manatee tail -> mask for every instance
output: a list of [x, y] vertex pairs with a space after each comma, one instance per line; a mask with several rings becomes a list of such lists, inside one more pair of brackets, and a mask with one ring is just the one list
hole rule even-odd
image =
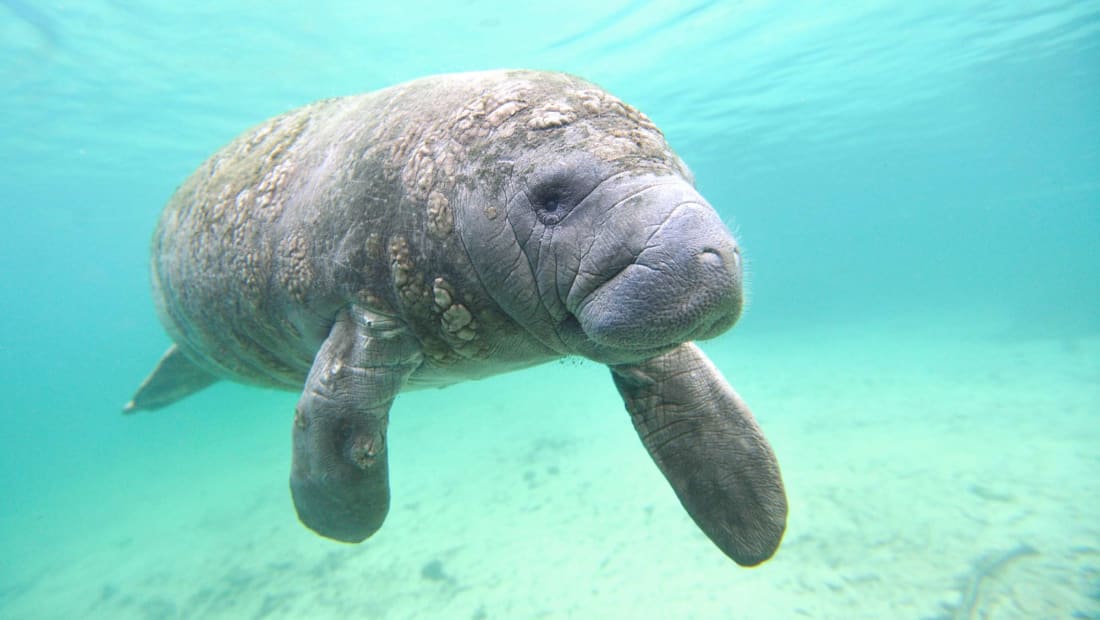
[[150, 375], [145, 379], [132, 398], [123, 408], [123, 413], [130, 414], [138, 411], [158, 409], [184, 398], [205, 388], [218, 380], [215, 376], [200, 368], [184, 355], [176, 345], [172, 345], [164, 354]]

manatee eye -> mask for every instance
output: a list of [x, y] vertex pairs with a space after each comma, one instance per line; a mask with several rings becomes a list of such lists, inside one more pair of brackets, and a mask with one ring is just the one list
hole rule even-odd
[[565, 184], [548, 183], [537, 188], [531, 195], [531, 203], [540, 222], [546, 225], [554, 225], [561, 221], [572, 209], [575, 205], [576, 200]]
[[579, 151], [561, 156], [549, 166], [533, 171], [528, 178], [526, 197], [538, 221], [544, 226], [553, 226], [564, 220], [577, 205], [583, 202], [609, 174], [606, 166], [585, 151]]

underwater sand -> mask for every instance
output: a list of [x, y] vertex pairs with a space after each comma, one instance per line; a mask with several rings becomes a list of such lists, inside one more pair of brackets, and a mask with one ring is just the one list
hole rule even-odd
[[[588, 362], [566, 361], [476, 383], [403, 395], [393, 410], [390, 437], [393, 506], [381, 532], [357, 547], [325, 541], [297, 524], [287, 488], [293, 395], [222, 384], [167, 410], [129, 418], [119, 427], [130, 452], [104, 454], [98, 470], [73, 471], [71, 488], [53, 488], [6, 510], [0, 522], [0, 618], [877, 618], [1100, 618], [1100, 428], [1100, 337], [1038, 336], [1022, 340], [995, 316], [832, 325], [795, 332], [733, 333], [703, 346], [751, 405], [779, 456], [791, 504], [789, 530], [775, 558], [754, 570], [736, 567], [696, 528], [640, 445], [605, 369]], [[149, 437], [145, 450], [133, 450], [139, 436]]]

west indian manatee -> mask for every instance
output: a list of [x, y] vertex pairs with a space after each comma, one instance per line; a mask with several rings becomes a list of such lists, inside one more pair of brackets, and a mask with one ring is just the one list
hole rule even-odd
[[[715, 211], [695, 189], [689, 171], [647, 116], [591, 83], [565, 74], [533, 71], [493, 71], [428, 77], [368, 94], [324, 100], [281, 115], [243, 134], [207, 160], [170, 198], [152, 240], [152, 284], [158, 314], [174, 343], [125, 408], [129, 412], [165, 406], [222, 379], [301, 391], [293, 420], [292, 496], [301, 521], [324, 537], [359, 543], [380, 528], [389, 507], [386, 432], [391, 403], [402, 390], [435, 387], [516, 370], [568, 356], [581, 356], [606, 365], [646, 448], [693, 519], [723, 552], [741, 565], [756, 565], [774, 554], [785, 528], [787, 504], [776, 458], [747, 407], [693, 341], [718, 336], [734, 324], [743, 306], [740, 248]], [[552, 403], [525, 403], [524, 410], [551, 411]]]

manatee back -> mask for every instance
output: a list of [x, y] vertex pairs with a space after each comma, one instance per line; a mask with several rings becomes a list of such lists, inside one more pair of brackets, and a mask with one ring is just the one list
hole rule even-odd
[[[362, 289], [361, 274], [338, 273], [331, 258], [359, 233], [385, 219], [391, 189], [377, 186], [384, 177], [349, 163], [362, 151], [379, 101], [369, 95], [321, 101], [279, 116], [239, 136], [212, 156], [178, 189], [165, 207], [152, 241], [152, 274], [154, 297], [162, 322], [178, 345], [207, 370], [220, 377], [299, 389], [317, 350], [349, 289]], [[369, 180], [374, 199], [367, 204], [343, 195], [356, 179]], [[375, 211], [374, 216], [349, 221], [350, 214], [327, 212], [326, 204]], [[342, 289], [335, 283], [338, 278], [349, 280]]]

